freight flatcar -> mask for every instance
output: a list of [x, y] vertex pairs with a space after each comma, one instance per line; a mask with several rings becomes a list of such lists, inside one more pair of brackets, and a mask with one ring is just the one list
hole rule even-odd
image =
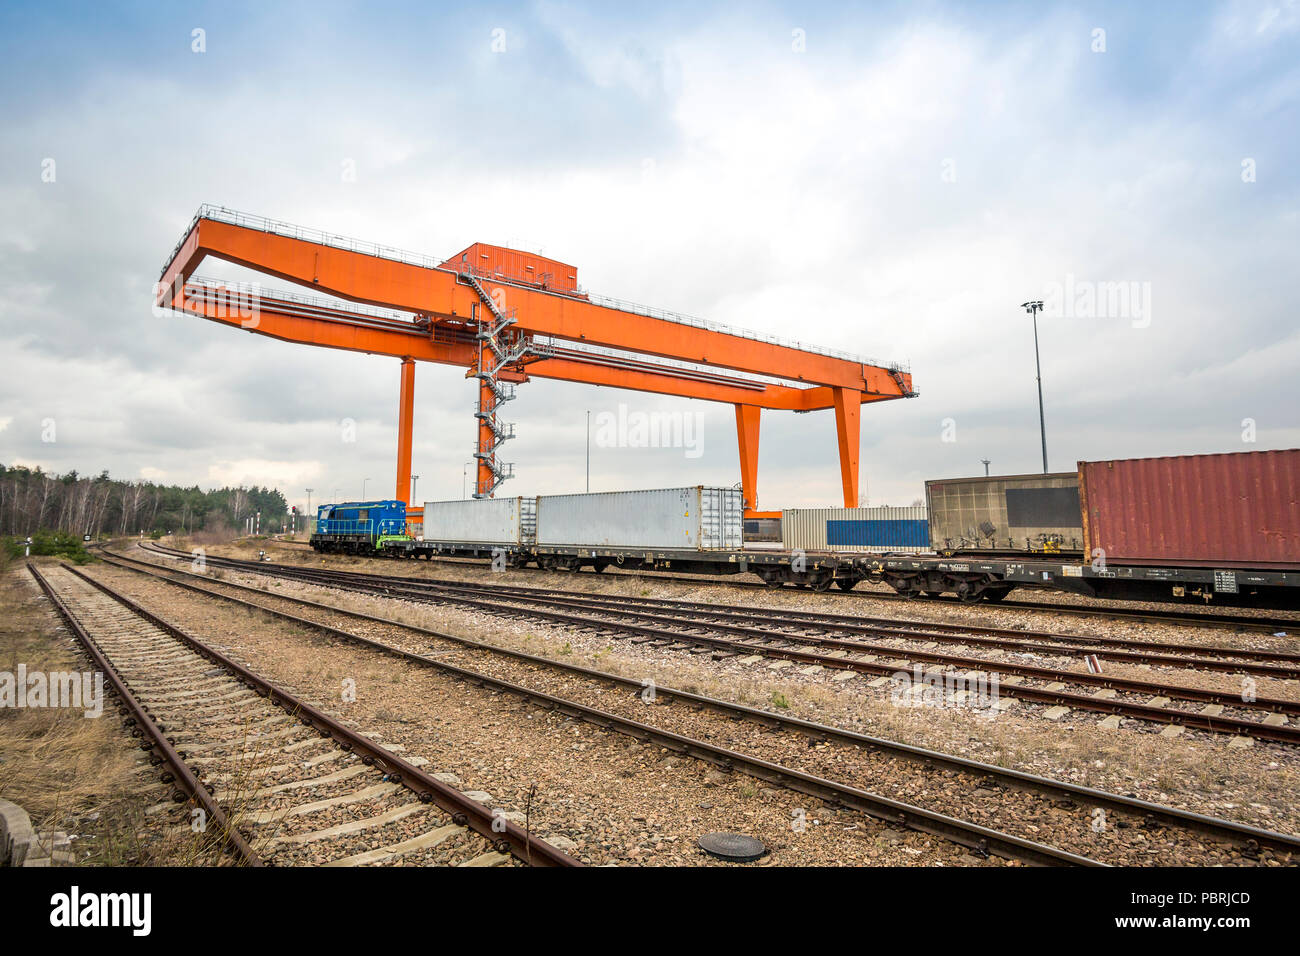
[[318, 510], [316, 529], [309, 539], [311, 546], [317, 551], [339, 553], [371, 553], [382, 550], [388, 542], [406, 540], [406, 504], [398, 499], [321, 505]]
[[787, 513], [781, 522], [784, 541], [779, 548], [747, 545], [739, 490], [696, 487], [642, 491], [424, 503], [422, 531], [415, 539], [403, 533], [404, 507], [399, 500], [322, 506], [312, 545], [319, 550], [374, 553], [399, 558], [465, 557], [491, 559], [495, 568], [529, 566], [566, 571], [617, 568], [719, 575], [753, 573], [769, 585], [851, 589], [863, 581], [886, 584], [904, 596], [954, 594], [964, 601], [999, 601], [1015, 588], [1053, 589], [1097, 598], [1160, 601], [1192, 600], [1253, 607], [1300, 608], [1300, 450], [1082, 463], [1077, 473], [934, 481], [927, 484], [930, 509], [815, 509]]
[[[964, 600], [1000, 600], [1015, 587], [1051, 588], [1098, 598], [1163, 601], [1192, 599], [1228, 605], [1283, 608], [1300, 606], [1300, 449], [1079, 463], [1072, 482], [1064, 475], [1041, 477], [1059, 480], [1051, 499], [1029, 502], [1028, 517], [1017, 520], [1041, 523], [1049, 532], [1042, 537], [1027, 536], [1025, 555], [999, 554], [1000, 534], [987, 535], [995, 546], [981, 549], [968, 540], [955, 549], [947, 536], [931, 541], [937, 556], [895, 556], [867, 562], [870, 576], [907, 595], [953, 593]], [[969, 522], [980, 507], [987, 516], [999, 505], [997, 495], [987, 495], [958, 518], [958, 527]], [[1077, 496], [1077, 526], [1066, 526], [1066, 494]], [[931, 512], [932, 533], [947, 520]], [[985, 486], [1005, 479], [969, 479]], [[1077, 549], [1061, 546], [1077, 535]]]

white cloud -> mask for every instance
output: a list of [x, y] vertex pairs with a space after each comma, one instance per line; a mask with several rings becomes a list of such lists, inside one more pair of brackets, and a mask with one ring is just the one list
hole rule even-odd
[[[1031, 330], [1017, 304], [1063, 278], [1151, 281], [1157, 313], [1150, 328], [1046, 319], [1040, 328], [1052, 463], [1171, 450], [1227, 450], [1250, 414], [1271, 442], [1300, 444], [1300, 430], [1288, 422], [1266, 433], [1267, 410], [1299, 407], [1290, 316], [1297, 201], [1274, 115], [1224, 106], [1245, 93], [1216, 79], [1254, 54], [1222, 39], [1265, 29], [1273, 45], [1288, 42], [1295, 6], [1229, 6], [1164, 76], [1117, 30], [1104, 57], [1087, 53], [1087, 28], [1055, 10], [1023, 28], [931, 12], [888, 23], [846, 22], [843, 35], [810, 22], [807, 54], [790, 52], [787, 26], [701, 11], [654, 28], [605, 22], [565, 6], [544, 7], [540, 26], [509, 30], [509, 53], [475, 66], [470, 109], [443, 95], [416, 111], [389, 76], [275, 73], [273, 97], [256, 63], [219, 89], [159, 66], [97, 73], [94, 89], [10, 126], [4, 150], [61, 157], [56, 187], [0, 176], [0, 200], [15, 213], [0, 224], [0, 326], [8, 349], [0, 388], [1, 460], [42, 458], [57, 468], [164, 474], [179, 482], [278, 484], [294, 502], [360, 494], [388, 494], [393, 485], [397, 376], [395, 360], [292, 346], [186, 318], [152, 319], [145, 298], [162, 259], [203, 200], [442, 256], [475, 241], [519, 239], [575, 265], [591, 290], [885, 360], [910, 360], [922, 398], [863, 410], [863, 467], [873, 501], [910, 502], [926, 477], [976, 472], [984, 456], [1003, 472], [1034, 469], [1038, 447]], [[583, 483], [584, 411], [624, 401], [660, 408], [654, 397], [535, 381], [502, 411], [521, 436], [502, 450], [519, 476], [504, 493], [572, 491]], [[836, 503], [840, 497], [832, 415], [765, 414], [759, 487], [764, 506]], [[455, 369], [421, 367], [417, 375], [415, 465], [421, 497], [457, 497], [473, 441], [472, 388]], [[593, 455], [593, 487], [736, 481], [735, 431], [729, 407], [669, 400], [661, 407], [704, 412], [707, 443], [702, 459], [603, 450]], [[1241, 87], [1273, 109], [1294, 108], [1295, 77], [1280, 67]], [[203, 114], [159, 141], [159, 117], [188, 117], [201, 90]], [[609, 107], [616, 121], [577, 128], [576, 107]], [[1260, 155], [1260, 183], [1238, 181], [1240, 157]], [[40, 445], [37, 423], [48, 414], [58, 420], [58, 445]], [[348, 37], [314, 36], [322, 63]], [[358, 159], [358, 182], [339, 183], [341, 158]], [[938, 441], [943, 418], [958, 419], [958, 443]], [[357, 421], [357, 442], [339, 441], [338, 422]], [[327, 100], [331, 124], [303, 120]], [[940, 178], [949, 159], [957, 181]]]

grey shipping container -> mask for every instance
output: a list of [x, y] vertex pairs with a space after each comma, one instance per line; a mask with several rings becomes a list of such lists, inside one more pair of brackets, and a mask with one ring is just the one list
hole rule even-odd
[[931, 545], [935, 551], [1047, 552], [1083, 550], [1083, 535], [1077, 472], [1035, 475], [999, 476], [933, 480], [926, 483]]
[[782, 545], [787, 550], [820, 551], [926, 551], [929, 547], [929, 532], [926, 507], [922, 506], [878, 506], [863, 508], [835, 508], [789, 509], [783, 511], [781, 521]]
[[503, 545], [532, 545], [536, 527], [536, 497], [509, 497], [484, 499], [461, 499], [424, 503], [422, 538], [426, 541], [468, 544]]
[[697, 486], [680, 488], [543, 496], [537, 499], [537, 546], [572, 546], [691, 550], [741, 549], [743, 542], [743, 501], [740, 489]]

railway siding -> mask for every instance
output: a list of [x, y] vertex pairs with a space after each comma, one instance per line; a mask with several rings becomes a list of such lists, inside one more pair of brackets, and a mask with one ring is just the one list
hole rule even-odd
[[[824, 727], [807, 725], [665, 688], [647, 703], [643, 684], [535, 657], [498, 649], [362, 614], [250, 589], [232, 582], [203, 581], [201, 588], [234, 593], [233, 600], [251, 600], [265, 608], [288, 607], [295, 616], [306, 613], [324, 629], [341, 629], [407, 654], [433, 654], [441, 664], [469, 662], [478, 672], [586, 702], [600, 701], [602, 708], [632, 720], [651, 720], [655, 725], [698, 733], [701, 721], [717, 723], [719, 713], [729, 718], [723, 731], [713, 727], [709, 736], [743, 740], [786, 766], [839, 779], [867, 779], [888, 784], [890, 796], [902, 800], [927, 796], [934, 810], [960, 805], [965, 816], [991, 821], [1015, 821], [1040, 838], [1049, 833], [1059, 845], [1081, 852], [1104, 850], [1108, 859], [1135, 864], [1157, 862], [1172, 865], [1195, 858], [1230, 864], [1258, 861], [1257, 838], [1229, 839], [1219, 830], [1212, 841], [1193, 835], [1205, 821], [1178, 814], [1162, 817], [1164, 809], [1057, 784], [1045, 801], [1040, 781], [955, 759], [939, 759], [910, 748], [877, 746], [882, 742]], [[1091, 827], [1099, 806], [1117, 814], [1114, 828], [1097, 832]], [[1289, 860], [1290, 837], [1277, 846]], [[448, 644], [461, 644], [460, 653], [447, 649]]]

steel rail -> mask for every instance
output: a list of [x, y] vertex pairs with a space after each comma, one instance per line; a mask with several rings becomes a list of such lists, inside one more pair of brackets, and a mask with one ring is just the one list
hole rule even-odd
[[[840, 598], [910, 602], [923, 606], [928, 603], [953, 604], [975, 609], [988, 608], [1036, 612], [1048, 612], [1078, 616], [1105, 617], [1200, 627], [1221, 627], [1266, 632], [1286, 631], [1290, 633], [1300, 633], [1300, 618], [1264, 618], [1208, 612], [1173, 610], [1160, 612], [1123, 607], [1090, 607], [1071, 603], [1004, 600], [995, 603], [965, 602], [955, 597], [944, 596], [922, 599], [889, 591], [857, 591], [838, 589], [820, 592]], [[611, 570], [617, 575], [646, 580], [759, 590], [803, 592], [807, 589], [798, 584], [788, 583], [775, 587], [760, 582], [733, 580], [726, 576], [698, 577], [641, 570]], [[479, 563], [478, 559], [443, 555], [440, 559]], [[522, 568], [531, 572], [541, 569]], [[1109, 600], [1104, 597], [1090, 600]]]
[[[1064, 633], [928, 621], [916, 621], [790, 609], [762, 608], [762, 612], [814, 623], [845, 623], [875, 633], [909, 639], [931, 639], [943, 633], [974, 637], [973, 643], [985, 643], [985, 637], [994, 639], [1089, 642], [1099, 647], [1077, 647], [1078, 652], [1103, 654], [1102, 648], [1136, 649], [1139, 653], [1171, 651], [1237, 657], [1249, 662], [1281, 662], [1290, 667], [1260, 670], [1260, 674], [1288, 679], [1288, 675], [1300, 675], [1300, 653], [1161, 641], [1145, 641], [1129, 638]], [[741, 615], [756, 616], [755, 607], [639, 597], [619, 596], [619, 601], [639, 604], [698, 608], [709, 613], [734, 612]], [[374, 574], [330, 569], [310, 569], [315, 573], [351, 578], [379, 578], [423, 584], [467, 585], [460, 581]], [[587, 592], [519, 585], [491, 585], [496, 589], [587, 598], [602, 597]], [[250, 562], [208, 555], [209, 562], [231, 562], [231, 566], [265, 567], [267, 562]], [[191, 558], [193, 554], [153, 545], [142, 549], [174, 557]], [[692, 584], [717, 583], [705, 579], [664, 577], [648, 580], [669, 580]], [[1232, 662], [1206, 661], [1206, 669], [1217, 669], [1221, 663], [1232, 667]], [[272, 562], [273, 567], [294, 568]], [[1105, 656], [1115, 656], [1108, 649]]]
[[[681, 700], [693, 706], [747, 719], [762, 725], [802, 733], [817, 741], [830, 739], [993, 781], [1009, 786], [1055, 797], [1090, 802], [1109, 809], [1149, 817], [1165, 825], [1176, 826], [1258, 850], [1261, 846], [1284, 853], [1300, 852], [1300, 837], [1187, 811], [898, 742], [656, 684], [656, 694]], [[619, 686], [641, 693], [645, 687], [639, 680], [382, 617], [230, 581], [217, 580], [113, 553], [107, 563], [204, 595], [299, 622], [297, 617], [186, 581], [164, 576], [173, 575], [200, 580], [205, 584], [230, 589], [375, 624], [387, 626], [460, 645], [471, 651], [481, 651]], [[326, 626], [309, 620], [299, 621], [313, 627]], [[366, 642], [374, 639], [353, 637]]]
[[[1273, 633], [1282, 629], [1292, 633], [1300, 632], [1300, 619], [1275, 618], [1271, 619], [1239, 615], [1174, 610], [1159, 612], [1123, 607], [1088, 607], [1070, 603], [1003, 600], [995, 603], [965, 602], [955, 597], [943, 596], [921, 600], [913, 596], [881, 591], [847, 591], [836, 589], [836, 597], [907, 602], [952, 604], [973, 608], [988, 608], [1094, 617], [1108, 617], [1156, 623], [1168, 623], [1199, 627], [1226, 627]], [[677, 575], [660, 577], [644, 572], [619, 572], [647, 577], [652, 580], [669, 580], [738, 588], [772, 590], [805, 590], [798, 585], [788, 584], [776, 589], [758, 582], [703, 578], [699, 579]]]
[[342, 641], [358, 644], [444, 673], [469, 683], [510, 693], [607, 730], [622, 733], [643, 742], [651, 741], [668, 749], [709, 762], [728, 772], [738, 770], [759, 779], [899, 825], [951, 841], [981, 854], [992, 854], [1037, 865], [1105, 866], [1100, 861], [1009, 834], [765, 760], [755, 756], [665, 730], [428, 656], [408, 651], [325, 624], [208, 591], [207, 595], [244, 605]]
[[451, 814], [453, 824], [468, 827], [487, 839], [499, 852], [508, 853], [531, 865], [582, 866], [579, 861], [509, 821], [495, 817], [489, 809], [454, 788], [440, 782], [413, 765], [292, 694], [280, 688], [184, 631], [145, 609], [136, 602], [101, 582], [72, 567], [65, 566], [69, 572], [88, 583], [136, 615], [152, 623], [202, 656], [220, 665], [270, 702], [324, 735], [331, 736], [342, 749], [359, 754], [365, 764], [375, 767], [417, 795], [421, 802], [432, 803]]
[[28, 560], [27, 568], [58, 614], [83, 647], [97, 668], [105, 674], [121, 704], [120, 711], [138, 735], [145, 737], [140, 746], [159, 757], [171, 770], [161, 778], [165, 784], [175, 782], [180, 789], [174, 796], [195, 801], [216, 826], [222, 848], [238, 856], [245, 865], [260, 867], [264, 865], [259, 856], [168, 739], [164, 730], [157, 723], [79, 620], [36, 567]]
[[[856, 623], [847, 616], [828, 616], [769, 608], [753, 609], [666, 599], [635, 598], [502, 585], [476, 585], [471, 583], [390, 576], [360, 575], [429, 590], [445, 589], [527, 596], [548, 595], [564, 596], [569, 601], [592, 607], [617, 606], [620, 611], [630, 602], [640, 606], [689, 613], [699, 618], [723, 621], [744, 620], [766, 624], [773, 622], [799, 627], [819, 627], [824, 630], [906, 640], [972, 644], [1003, 649], [1022, 649], [1058, 656], [1094, 654], [1101, 659], [1259, 676], [1285, 680], [1300, 678], [1300, 655], [1277, 654], [1282, 657], [1295, 659], [1296, 663], [1289, 665], [1258, 663], [1253, 660], [1234, 661], [1139, 651], [1113, 650], [1109, 648], [1046, 642], [1071, 640], [1066, 636], [1045, 635], [1042, 640], [1023, 640], [964, 633], [960, 630], [934, 632], [919, 628], [913, 629]], [[1246, 656], [1251, 652], [1215, 647], [1219, 654]], [[786, 636], [780, 631], [771, 631], [774, 637]], [[1159, 646], [1146, 644], [1157, 651]], [[1262, 654], [1272, 658], [1271, 651]]]
[[[974, 670], [1110, 689], [1271, 713], [1300, 714], [1300, 702], [1269, 697], [1243, 701], [1237, 696], [1219, 691], [1005, 662], [923, 650], [906, 650], [863, 642], [799, 636], [746, 627], [705, 623], [692, 625], [689, 620], [634, 611], [601, 608], [602, 613], [630, 617], [669, 627], [693, 627], [767, 641], [778, 641], [960, 667]], [[1241, 732], [1288, 742], [1300, 742], [1300, 727], [1267, 725], [1234, 718], [1217, 718], [1154, 706], [1105, 700], [1061, 691], [1041, 691], [1014, 684], [1002, 686], [999, 692], [1043, 703], [1064, 704], [1111, 713], [1124, 713], [1213, 730]], [[625, 630], [674, 643], [683, 642], [834, 667], [867, 670], [889, 676], [898, 672], [897, 665], [877, 668], [867, 662], [740, 641], [721, 640], [693, 633], [638, 626], [624, 622], [530, 608], [524, 614], [597, 630]], [[497, 601], [465, 597], [440, 591], [362, 584], [342, 585], [336, 582], [325, 586], [340, 586], [437, 603], [448, 602], [510, 613], [512, 602], [550, 607], [566, 607], [577, 603], [548, 599], [506, 597]], [[292, 576], [311, 584], [310, 579]]]
[[[775, 640], [961, 667], [976, 670], [1167, 697], [1271, 713], [1300, 714], [1300, 702], [1265, 697], [1246, 702], [1231, 694], [1180, 685], [1150, 682], [919, 650], [908, 650], [860, 642], [777, 633], [754, 628], [705, 623], [694, 627], [769, 641]], [[512, 607], [508, 601], [559, 608], [578, 604], [555, 599], [506, 597], [505, 603], [448, 594], [440, 590], [393, 584], [391, 578], [376, 578], [376, 583], [333, 581], [331, 585], [425, 601], [461, 604], [492, 612], [520, 614], [593, 629], [620, 630], [657, 639], [780, 658], [841, 669], [851, 669], [888, 676], [899, 672], [896, 666], [716, 638], [534, 608], [526, 610]], [[1119, 714], [1217, 732], [1243, 733], [1259, 738], [1291, 743], [1300, 742], [1300, 727], [1288, 725], [1275, 726], [1232, 717], [1220, 717], [1145, 704], [1104, 699], [1064, 691], [1029, 688], [1016, 684], [1003, 684], [998, 693], [1052, 705], [1064, 705], [1111, 714]], [[321, 580], [313, 580], [311, 570], [253, 564], [250, 571], [321, 585]], [[617, 608], [604, 612], [678, 627], [691, 626], [691, 621]]]
[[[1078, 646], [1058, 648], [1124, 659], [1151, 651], [1162, 652], [1170, 650], [1244, 658], [1246, 662], [1282, 661], [1282, 665], [1264, 665], [1261, 672], [1269, 676], [1300, 677], [1300, 653], [1175, 642], [1151, 641], [1080, 634], [1073, 634], [923, 621], [911, 621], [789, 609], [719, 604], [671, 599], [601, 595], [588, 592], [506, 585], [491, 585], [496, 589], [634, 602], [641, 605], [689, 608], [703, 613], [743, 617], [776, 616], [796, 624], [803, 622], [822, 626], [841, 625], [868, 633], [911, 639], [930, 639], [952, 635], [996, 646], [1046, 647], [1045, 642], [1084, 641], [1098, 646]], [[465, 582], [406, 577], [393, 574], [392, 579], [462, 586]], [[1241, 666], [1233, 663], [1206, 659], [1205, 665]], [[1176, 656], [1156, 654], [1153, 659], [1184, 660]], [[359, 572], [330, 571], [334, 574], [355, 574]], [[1121, 650], [1136, 647], [1136, 652]]]

